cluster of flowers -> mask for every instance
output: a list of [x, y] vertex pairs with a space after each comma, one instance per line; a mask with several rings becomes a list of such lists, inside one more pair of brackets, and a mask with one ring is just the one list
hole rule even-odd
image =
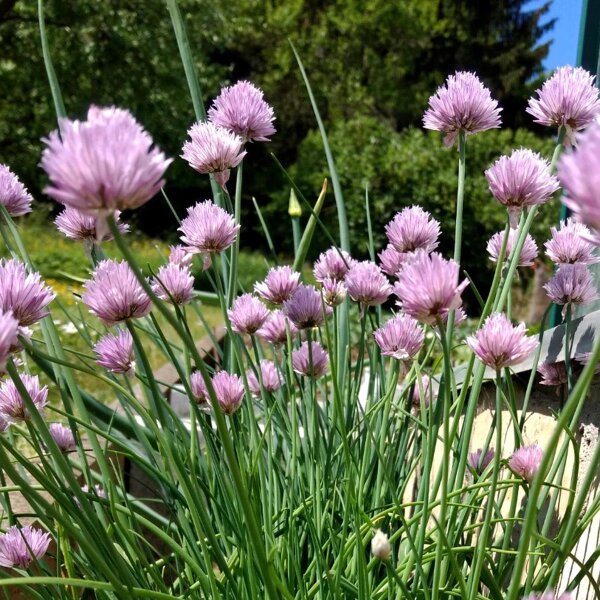
[[[228, 324], [236, 334], [256, 336], [276, 350], [284, 345], [292, 352], [292, 368], [299, 376], [317, 378], [329, 372], [329, 354], [321, 341], [312, 340], [313, 333], [347, 297], [358, 303], [362, 312], [396, 295], [399, 311], [373, 334], [381, 353], [405, 365], [417, 357], [424, 343], [424, 327], [432, 327], [442, 337], [445, 327], [464, 318], [461, 295], [469, 282], [460, 280], [460, 264], [435, 252], [440, 234], [440, 224], [418, 205], [401, 210], [385, 227], [389, 244], [379, 255], [379, 263], [355, 260], [348, 254], [334, 247], [320, 255], [313, 268], [317, 287], [301, 283], [299, 274], [287, 266], [273, 268], [253, 290], [236, 298], [227, 312]], [[503, 232], [494, 235], [487, 246], [492, 260], [505, 262], [519, 242], [518, 224], [524, 210], [547, 202], [562, 184], [567, 193], [566, 204], [573, 210], [573, 219], [562, 223], [545, 245], [548, 257], [560, 267], [546, 288], [551, 300], [562, 305], [581, 304], [596, 298], [587, 265], [597, 261], [592, 249], [600, 242], [600, 125], [594, 124], [600, 104], [591, 76], [581, 69], [561, 68], [546, 82], [528, 107], [537, 122], [559, 128], [578, 149], [562, 157], [556, 178], [540, 155], [523, 148], [501, 158], [485, 172], [493, 197], [507, 208], [510, 227], [506, 241]], [[60, 129], [47, 138], [41, 162], [51, 181], [45, 192], [66, 207], [55, 223], [66, 236], [94, 244], [111, 238], [106, 219], [119, 219], [119, 211], [140, 207], [161, 189], [170, 160], [154, 145], [151, 137], [125, 109], [90, 107], [85, 121], [61, 120]], [[268, 141], [275, 131], [273, 111], [260, 90], [246, 81], [223, 90], [208, 112], [209, 120], [192, 125], [181, 156], [200, 173], [211, 174], [224, 191], [231, 169], [241, 164], [248, 141]], [[192, 256], [200, 255], [205, 269], [237, 240], [240, 227], [231, 214], [208, 199], [193, 206], [181, 223], [181, 245], [172, 247], [167, 264], [162, 265], [149, 284], [157, 298], [180, 306], [193, 298]], [[462, 137], [500, 126], [500, 109], [475, 74], [456, 72], [432, 97], [423, 121], [426, 128], [445, 132], [445, 143], [450, 146]], [[46, 315], [53, 293], [18, 260], [0, 261], [0, 364], [4, 365], [19, 345], [19, 336], [28, 337], [28, 328]], [[152, 300], [127, 262], [102, 260], [85, 286], [82, 302], [109, 328], [149, 315]], [[504, 313], [492, 313], [467, 343], [480, 361], [497, 372], [525, 360], [538, 346], [521, 324], [515, 326]], [[264, 359], [241, 376], [221, 370], [210, 378], [218, 404], [227, 415], [241, 407], [246, 385], [252, 394], [275, 393], [286, 380], [277, 361]], [[19, 390], [22, 386], [39, 412], [46, 406], [48, 390], [33, 376], [23, 373], [20, 386], [9, 380], [0, 385], [1, 426], [29, 419], [28, 403]], [[0, 564], [26, 567], [34, 556], [41, 557], [49, 545], [49, 535], [27, 528], [12, 528], [0, 538]], [[100, 338], [95, 347], [98, 364], [116, 374], [134, 375], [134, 338], [126, 328]], [[8, 167], [0, 167], [0, 201], [12, 217], [31, 211], [31, 197]], [[507, 462], [512, 471], [530, 482], [540, 465], [543, 451], [536, 445], [518, 449]], [[61, 424], [52, 424], [49, 429], [58, 446], [66, 451], [75, 448], [75, 433]], [[194, 371], [190, 383], [195, 402], [207, 406], [209, 397], [206, 378]], [[472, 452], [468, 461], [474, 472], [481, 473], [493, 458], [494, 450]], [[528, 236], [522, 241], [518, 265], [531, 265], [538, 252], [534, 242]], [[390, 554], [380, 536], [376, 544], [382, 559]], [[422, 390], [431, 385], [423, 378]]]

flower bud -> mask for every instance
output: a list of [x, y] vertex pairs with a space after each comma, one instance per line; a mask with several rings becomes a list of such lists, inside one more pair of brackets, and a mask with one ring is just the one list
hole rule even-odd
[[375, 533], [371, 541], [371, 551], [374, 556], [379, 559], [383, 561], [388, 561], [390, 557], [391, 553], [391, 546], [387, 535], [382, 531], [379, 528]]

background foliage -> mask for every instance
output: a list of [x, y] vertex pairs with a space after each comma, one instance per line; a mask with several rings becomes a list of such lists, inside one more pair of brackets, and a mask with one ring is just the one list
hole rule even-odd
[[[272, 143], [252, 146], [246, 172], [245, 222], [251, 231], [241, 239], [255, 251], [265, 247], [249, 196], [255, 195], [276, 235], [275, 244], [279, 252], [291, 252], [287, 212], [288, 185], [267, 154], [273, 151], [298, 180], [308, 198], [315, 198], [326, 170], [312, 112], [288, 43], [293, 39], [305, 63], [325, 122], [345, 188], [356, 253], [365, 253], [364, 189], [368, 182], [375, 228], [381, 242], [383, 224], [403, 205], [420, 202], [442, 220], [446, 250], [452, 243], [456, 156], [442, 147], [439, 137], [418, 131], [427, 100], [448, 74], [458, 68], [476, 70], [503, 106], [504, 131], [475, 138], [468, 148], [468, 168], [472, 176], [467, 194], [465, 267], [476, 273], [487, 263], [482, 250], [486, 237], [498, 228], [501, 214], [488, 195], [481, 172], [502, 152], [518, 144], [546, 151], [549, 142], [540, 138], [523, 109], [542, 75], [541, 63], [549, 47], [538, 40], [554, 24], [545, 17], [550, 3], [532, 12], [523, 0], [504, 0], [488, 3], [459, 0], [332, 0], [236, 1], [184, 0], [180, 1], [207, 104], [223, 85], [247, 77], [262, 87], [276, 111], [278, 132]], [[82, 0], [75, 3], [47, 0], [45, 10], [52, 53], [69, 115], [80, 118], [90, 104], [128, 106], [169, 155], [176, 157], [194, 116], [167, 11], [163, 0]], [[39, 199], [44, 182], [37, 166], [43, 136], [56, 126], [40, 49], [36, 2], [0, 0], [0, 85], [4, 95], [0, 108], [0, 162], [10, 164]], [[207, 179], [198, 175], [178, 158], [168, 172], [168, 193], [181, 214], [193, 201], [209, 196]], [[164, 222], [173, 223], [165, 203], [156, 199], [138, 212], [138, 225], [151, 235], [167, 237]], [[325, 215], [332, 226], [335, 218], [332, 200]], [[527, 126], [531, 132], [513, 129]]]

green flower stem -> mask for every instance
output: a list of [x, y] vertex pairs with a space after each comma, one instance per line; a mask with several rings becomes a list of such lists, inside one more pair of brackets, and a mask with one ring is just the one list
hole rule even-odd
[[572, 326], [572, 307], [571, 303], [568, 303], [565, 308], [565, 320], [564, 343], [564, 361], [567, 377], [567, 393], [571, 392], [573, 385], [573, 380], [571, 364], [571, 347], [572, 339], [571, 341], [572, 334], [571, 330]]
[[[450, 409], [452, 396], [451, 391], [451, 359], [447, 336], [442, 319], [438, 317], [437, 321], [443, 353], [444, 385], [440, 389], [438, 402], [443, 402], [443, 435], [442, 439], [443, 445], [440, 506], [438, 526], [443, 536], [445, 535], [447, 520], [449, 468], [452, 439], [450, 435]], [[437, 600], [440, 592], [440, 584], [446, 565], [446, 561], [443, 557], [444, 544], [439, 538], [436, 545], [436, 555], [432, 587], [432, 599]], [[424, 473], [424, 477], [429, 477], [430, 473]], [[430, 443], [435, 444], [435, 440]]]
[[246, 521], [249, 535], [268, 595], [273, 600], [279, 600], [279, 589], [286, 589], [285, 584], [278, 579], [267, 556], [264, 541], [261, 536], [255, 513], [245, 488], [228, 428], [214, 391], [207, 369], [194, 343], [185, 330], [160, 299], [157, 298], [148, 282], [141, 272], [130, 250], [119, 231], [113, 218], [108, 218], [109, 227], [117, 245], [130, 266], [141, 286], [151, 299], [153, 303], [181, 338], [188, 348], [197, 367], [200, 371], [205, 381], [214, 415], [215, 422], [231, 474], [232, 479], [238, 495]]
[[[465, 175], [466, 173], [466, 137], [465, 132], [461, 130], [458, 135], [458, 149], [459, 153], [458, 174], [458, 181], [456, 203], [455, 228], [455, 239], [453, 259], [459, 266], [461, 262], [462, 250], [463, 216], [464, 204]], [[451, 348], [455, 316], [455, 311], [453, 310], [448, 314], [447, 329], [448, 343]]]
[[481, 573], [484, 563], [488, 557], [486, 551], [488, 545], [488, 541], [495, 504], [495, 498], [501, 465], [502, 445], [502, 381], [500, 369], [496, 371], [496, 397], [495, 420], [496, 442], [493, 467], [485, 512], [484, 521], [478, 536], [477, 547], [474, 553], [474, 564], [469, 575], [469, 587], [468, 598], [475, 598], [481, 579]]

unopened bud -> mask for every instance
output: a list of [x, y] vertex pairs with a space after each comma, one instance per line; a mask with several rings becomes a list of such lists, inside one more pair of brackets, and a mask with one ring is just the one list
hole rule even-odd
[[298, 218], [302, 216], [302, 209], [295, 192], [293, 188], [291, 188], [290, 192], [288, 212], [290, 216]]
[[371, 541], [371, 551], [374, 556], [379, 559], [383, 561], [388, 561], [390, 557], [391, 553], [391, 546], [387, 535], [382, 531], [378, 529], [375, 533]]

